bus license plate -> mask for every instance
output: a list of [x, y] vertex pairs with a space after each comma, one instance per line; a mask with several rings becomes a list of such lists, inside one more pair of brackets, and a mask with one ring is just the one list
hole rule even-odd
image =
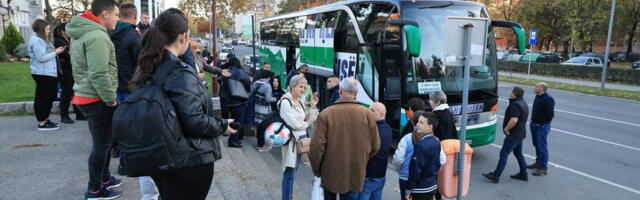
[[[475, 104], [469, 104], [467, 109], [468, 111], [468, 113], [478, 113], [483, 111], [483, 109], [484, 103], [477, 103]], [[449, 109], [452, 114], [456, 115], [460, 115], [461, 113], [461, 105], [456, 105], [458, 106], [451, 106]]]

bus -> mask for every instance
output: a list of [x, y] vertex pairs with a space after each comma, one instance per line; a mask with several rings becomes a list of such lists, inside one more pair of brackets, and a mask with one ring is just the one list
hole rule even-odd
[[[462, 1], [392, 0], [350, 0], [267, 18], [260, 21], [260, 63], [269, 62], [274, 73], [282, 78], [280, 85], [284, 86], [287, 74], [303, 65], [308, 65], [308, 74], [314, 77], [311, 84], [323, 102], [328, 96], [324, 86], [328, 76], [335, 75], [342, 79], [346, 77], [355, 77], [360, 83], [359, 91], [356, 99], [365, 106], [377, 101], [384, 103], [388, 110], [386, 119], [394, 131], [394, 140], [401, 138], [401, 130], [407, 122], [407, 102], [413, 98], [419, 98], [428, 103], [428, 91], [440, 90], [446, 92], [450, 108], [459, 131], [460, 124], [463, 82], [463, 67], [445, 66], [445, 23], [448, 17], [461, 17], [490, 19], [486, 6], [482, 3]], [[470, 73], [467, 139], [471, 146], [480, 146], [492, 143], [495, 138], [497, 118], [495, 113], [498, 107], [498, 76], [494, 28], [499, 27], [510, 28], [517, 37], [517, 48], [520, 53], [525, 52], [525, 38], [524, 29], [517, 23], [506, 21], [488, 21], [484, 66], [471, 66]], [[483, 50], [481, 45], [478, 49]]]

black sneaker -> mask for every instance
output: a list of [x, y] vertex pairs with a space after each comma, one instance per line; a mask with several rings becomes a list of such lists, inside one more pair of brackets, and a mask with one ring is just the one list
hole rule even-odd
[[115, 199], [121, 196], [121, 191], [116, 190], [112, 189], [107, 189], [103, 187], [101, 187], [100, 190], [95, 193], [88, 191], [85, 194], [85, 198], [88, 200], [106, 200]]
[[499, 178], [494, 175], [493, 172], [489, 172], [491, 173], [483, 173], [482, 175], [486, 178], [493, 182], [493, 183], [497, 183], [499, 182]]
[[59, 125], [51, 122], [49, 121], [48, 120], [45, 124], [41, 125], [38, 122], [38, 130], [41, 131], [50, 131], [59, 129]]
[[61, 118], [61, 123], [70, 124], [74, 123], [74, 121], [67, 115], [62, 115]]
[[517, 174], [509, 176], [514, 179], [525, 181], [528, 181], [528, 177], [527, 173], [519, 173]]

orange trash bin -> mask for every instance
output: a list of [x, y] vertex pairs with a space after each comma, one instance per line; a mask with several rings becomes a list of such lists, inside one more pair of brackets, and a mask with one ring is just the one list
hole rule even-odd
[[[438, 189], [442, 196], [449, 198], [457, 197], [458, 181], [458, 177], [455, 173], [456, 170], [457, 154], [460, 150], [460, 141], [456, 139], [449, 139], [441, 141], [441, 145], [442, 149], [446, 156], [446, 161], [439, 171], [438, 170], [437, 179]], [[470, 172], [473, 149], [467, 144], [465, 144], [465, 156], [463, 169], [464, 173], [462, 196], [467, 196], [470, 177]]]

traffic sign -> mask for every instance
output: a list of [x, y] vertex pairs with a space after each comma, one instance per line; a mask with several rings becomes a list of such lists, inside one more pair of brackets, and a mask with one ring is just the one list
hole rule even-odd
[[530, 37], [529, 44], [531, 45], [535, 45], [536, 43], [537, 34], [537, 30], [535, 29], [531, 29], [530, 32]]

